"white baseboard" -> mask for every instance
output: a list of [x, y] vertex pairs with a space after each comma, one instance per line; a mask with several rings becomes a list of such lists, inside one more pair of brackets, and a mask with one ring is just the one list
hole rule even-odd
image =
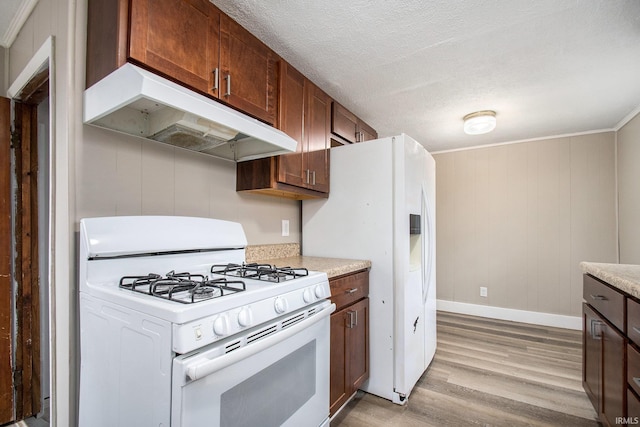
[[504, 308], [442, 300], [437, 300], [437, 310], [503, 320], [569, 329], [578, 330], [582, 330], [582, 318], [578, 317], [546, 313]]

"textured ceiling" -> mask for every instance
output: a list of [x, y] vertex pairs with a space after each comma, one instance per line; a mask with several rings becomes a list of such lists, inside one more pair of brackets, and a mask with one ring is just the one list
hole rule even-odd
[[[337, 100], [378, 130], [381, 137], [405, 132], [433, 151], [569, 134], [614, 128], [640, 106], [640, 0], [457, 0], [435, 1], [411, 0], [324, 0], [320, 1], [250, 0], [212, 0], [217, 6], [253, 33]], [[497, 111], [498, 126], [493, 133], [468, 137], [462, 130], [462, 116], [486, 108]]]

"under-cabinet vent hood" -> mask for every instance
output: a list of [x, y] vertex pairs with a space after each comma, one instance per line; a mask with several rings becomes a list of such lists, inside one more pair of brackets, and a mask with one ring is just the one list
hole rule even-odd
[[206, 97], [131, 64], [127, 63], [86, 90], [84, 94], [84, 123], [106, 128], [167, 143], [179, 147], [235, 161], [241, 161], [289, 153], [296, 150], [297, 142], [281, 131]]

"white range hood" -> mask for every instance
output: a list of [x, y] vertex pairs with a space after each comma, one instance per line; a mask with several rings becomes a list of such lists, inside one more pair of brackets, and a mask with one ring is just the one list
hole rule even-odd
[[84, 94], [84, 123], [159, 141], [183, 148], [204, 153], [234, 161], [242, 161], [288, 153], [296, 150], [297, 142], [283, 132], [224, 105], [134, 65], [127, 63], [86, 90]]

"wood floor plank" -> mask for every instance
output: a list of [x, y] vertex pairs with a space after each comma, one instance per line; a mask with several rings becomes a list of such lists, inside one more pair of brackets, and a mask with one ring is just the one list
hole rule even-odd
[[434, 361], [418, 382], [405, 406], [399, 406], [376, 396], [361, 392], [331, 421], [331, 427], [420, 426], [465, 426], [469, 425], [512, 426], [598, 426], [595, 413], [582, 387], [581, 365], [582, 361], [581, 332], [442, 312], [437, 312], [438, 344]]
[[484, 372], [513, 377], [522, 380], [540, 382], [566, 389], [582, 391], [582, 381], [581, 376], [569, 375], [550, 368], [546, 371], [544, 366], [533, 366], [528, 362], [523, 363], [523, 360], [511, 360], [493, 361], [476, 357], [468, 354], [457, 354], [444, 351], [440, 351], [440, 356], [444, 363], [451, 363], [461, 368], [479, 368]]

